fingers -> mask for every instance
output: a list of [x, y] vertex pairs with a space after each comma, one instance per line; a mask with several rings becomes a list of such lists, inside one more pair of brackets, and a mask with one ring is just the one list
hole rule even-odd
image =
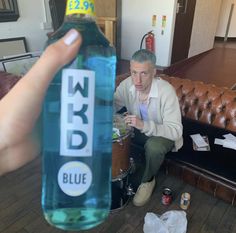
[[[28, 73], [25, 78], [29, 80], [31, 83], [37, 83], [38, 89], [45, 90], [53, 78], [56, 73], [65, 65], [69, 63], [77, 54], [82, 42], [82, 38], [79, 32], [74, 29], [72, 29], [66, 33], [64, 37], [52, 44], [47, 47], [40, 58]], [[37, 79], [36, 82], [34, 79]]]
[[61, 63], [62, 67], [63, 66], [71, 61], [77, 54], [80, 46], [82, 42], [82, 38], [80, 34], [77, 30], [73, 29], [71, 29], [62, 39], [58, 41], [58, 44], [54, 44], [54, 45], [56, 48], [57, 52], [59, 52], [57, 59], [59, 56]]
[[135, 126], [136, 122], [136, 115], [128, 115], [124, 117], [125, 123], [130, 126]]
[[[0, 112], [3, 111], [7, 118], [12, 120], [11, 126], [15, 124], [22, 127], [27, 128], [27, 134], [30, 130], [30, 129], [35, 123], [40, 113], [43, 100], [48, 87], [53, 78], [58, 70], [65, 64], [72, 60], [76, 55], [81, 44], [82, 40], [80, 34], [76, 30], [72, 29], [66, 35], [56, 42], [50, 45], [31, 69], [20, 80], [11, 90], [5, 97], [1, 102], [2, 108]], [[14, 107], [14, 111], [6, 106], [11, 106], [15, 103], [19, 103]], [[27, 121], [27, 124], [24, 123]]]
[[[40, 114], [43, 100], [47, 89], [56, 72], [73, 59], [76, 55], [82, 42], [82, 39], [78, 31], [71, 29], [66, 35], [56, 42], [47, 47], [47, 48], [39, 59], [35, 64], [19, 81], [11, 90], [0, 102], [0, 127], [2, 132], [0, 132], [0, 140], [3, 145], [15, 145], [24, 141], [30, 135], [37, 120]], [[9, 106], [14, 106], [14, 108], [10, 108]], [[17, 134], [15, 133], [15, 129], [17, 129]], [[6, 135], [11, 135], [10, 137], [6, 137]]]
[[77, 54], [80, 46], [82, 42], [82, 39], [80, 34], [77, 30], [73, 29], [72, 29], [66, 33], [66, 35], [56, 42], [48, 46], [41, 58], [41, 61], [42, 59], [44, 63], [47, 63], [47, 65], [53, 72], [53, 69], [58, 70], [71, 61]]
[[75, 42], [80, 36], [78, 31], [74, 29], [71, 29], [63, 38], [64, 43], [68, 46], [69, 46]]
[[135, 115], [127, 115], [124, 117], [125, 123], [129, 126], [131, 126], [136, 128], [140, 130], [143, 129], [144, 125], [144, 122], [139, 118]]
[[125, 112], [122, 114], [124, 117], [129, 115], [128, 112]]

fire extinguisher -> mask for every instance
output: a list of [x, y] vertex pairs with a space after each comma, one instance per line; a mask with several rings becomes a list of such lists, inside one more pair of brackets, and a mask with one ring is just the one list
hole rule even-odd
[[145, 34], [142, 38], [141, 42], [140, 49], [142, 49], [143, 40], [145, 39], [145, 48], [150, 51], [154, 53], [155, 53], [155, 36], [153, 32], [151, 31], [149, 31], [149, 32]]

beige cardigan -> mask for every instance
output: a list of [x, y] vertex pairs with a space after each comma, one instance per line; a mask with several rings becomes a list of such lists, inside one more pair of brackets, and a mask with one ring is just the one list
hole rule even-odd
[[[160, 136], [171, 140], [175, 142], [175, 146], [174, 151], [176, 151], [182, 147], [183, 143], [182, 132], [183, 134], [183, 128], [181, 120], [181, 114], [178, 99], [174, 89], [167, 81], [163, 80], [158, 77], [153, 79], [151, 88], [148, 99], [148, 114], [149, 120], [144, 122], [144, 128], [140, 131], [148, 136]], [[121, 82], [119, 86], [117, 87], [114, 98], [114, 105], [116, 112], [120, 109], [125, 106], [128, 112], [141, 118], [139, 110], [139, 103], [138, 96], [132, 81], [131, 77], [129, 77]]]

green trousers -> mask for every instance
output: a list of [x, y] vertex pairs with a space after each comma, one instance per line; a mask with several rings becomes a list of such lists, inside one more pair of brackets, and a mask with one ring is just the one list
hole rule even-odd
[[174, 141], [162, 137], [158, 137], [154, 136], [149, 137], [139, 131], [139, 130], [135, 129], [134, 132], [134, 137], [132, 140], [139, 145], [144, 147], [145, 153], [145, 167], [143, 175], [141, 181], [143, 183], [150, 181], [152, 177], [156, 175], [160, 167], [164, 160], [165, 156], [167, 152], [171, 151], [174, 146]]

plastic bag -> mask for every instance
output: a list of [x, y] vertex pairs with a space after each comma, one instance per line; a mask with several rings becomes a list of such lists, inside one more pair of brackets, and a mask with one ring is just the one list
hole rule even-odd
[[186, 212], [184, 211], [178, 211], [172, 210], [174, 211], [168, 211], [163, 214], [159, 217], [156, 214], [148, 212], [145, 217], [144, 220], [144, 224], [143, 229], [144, 233], [186, 233], [187, 229], [187, 223]]

